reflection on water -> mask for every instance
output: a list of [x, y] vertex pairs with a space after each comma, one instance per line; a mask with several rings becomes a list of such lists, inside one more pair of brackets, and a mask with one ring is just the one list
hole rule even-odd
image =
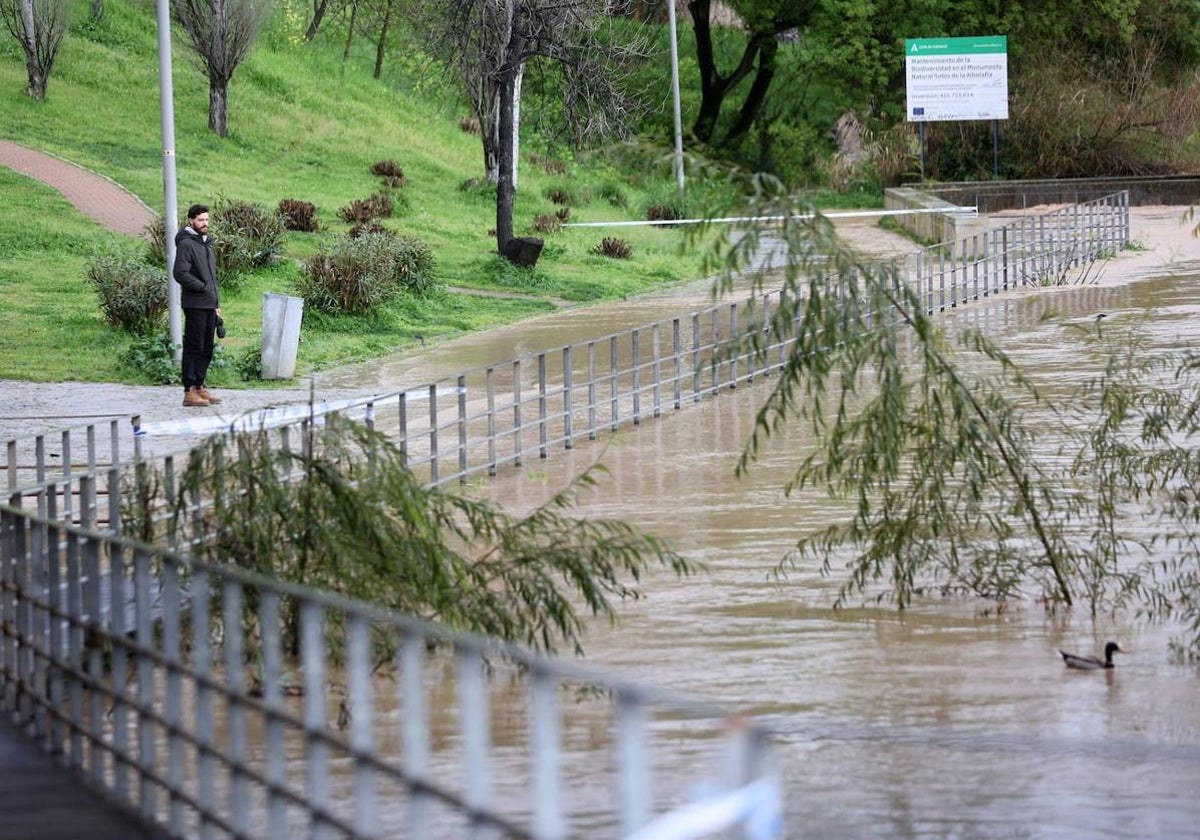
[[[615, 440], [528, 465], [522, 475], [505, 474], [485, 491], [519, 508], [531, 506], [596, 457], [611, 472], [584, 508], [589, 514], [622, 517], [670, 539], [687, 555], [708, 565], [709, 573], [685, 582], [662, 575], [648, 582], [646, 600], [625, 606], [619, 626], [595, 626], [586, 643], [590, 662], [614, 668], [629, 678], [694, 693], [764, 717], [780, 732], [779, 764], [787, 785], [789, 826], [796, 836], [1069, 837], [1196, 836], [1200, 818], [1200, 696], [1196, 669], [1170, 663], [1165, 645], [1173, 630], [1120, 617], [1048, 616], [1035, 604], [1014, 607], [996, 617], [971, 600], [927, 601], [902, 614], [885, 608], [829, 609], [839, 580], [802, 567], [777, 583], [768, 574], [799, 536], [845, 516], [839, 504], [816, 494], [788, 500], [780, 491], [806, 440], [797, 427], [773, 440], [748, 478], [737, 480], [732, 471], [764, 392], [760, 383], [617, 436]], [[946, 315], [949, 324], [982, 327], [1044, 384], [1086, 373], [1069, 322], [1087, 326], [1103, 311], [1108, 325], [1152, 313], [1147, 329], [1154, 344], [1175, 349], [1195, 341], [1200, 289], [1188, 278], [1140, 283], [1129, 288], [1057, 290], [989, 303]], [[1111, 637], [1131, 649], [1114, 672], [1067, 672], [1056, 649], [1095, 652]], [[668, 775], [662, 785], [684, 783]]]

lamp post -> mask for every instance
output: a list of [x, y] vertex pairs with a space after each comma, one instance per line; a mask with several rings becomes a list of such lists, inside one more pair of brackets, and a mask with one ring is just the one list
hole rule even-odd
[[172, 276], [176, 253], [174, 235], [178, 227], [178, 206], [176, 190], [175, 146], [169, 0], [156, 0], [162, 140], [164, 196], [164, 235], [168, 282], [168, 309], [169, 337], [175, 361], [180, 361], [182, 340], [181, 329], [180, 290]]
[[682, 139], [680, 94], [676, 18], [676, 0], [668, 0], [667, 4], [670, 39], [671, 84], [672, 88], [674, 125], [675, 161], [676, 176], [678, 188], [681, 194], [684, 192], [684, 173]]

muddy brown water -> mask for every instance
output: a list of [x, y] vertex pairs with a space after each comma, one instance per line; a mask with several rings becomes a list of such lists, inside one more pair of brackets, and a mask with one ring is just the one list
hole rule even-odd
[[[1197, 837], [1200, 825], [1200, 669], [1171, 661], [1167, 643], [1178, 628], [1147, 623], [1129, 615], [1091, 619], [1084, 610], [1052, 617], [1031, 599], [997, 615], [981, 602], [966, 599], [921, 601], [903, 614], [889, 608], [831, 609], [839, 579], [803, 565], [778, 581], [769, 574], [799, 536], [845, 518], [845, 508], [816, 494], [788, 500], [781, 490], [807, 440], [796, 425], [772, 441], [748, 477], [735, 478], [733, 470], [768, 382], [723, 393], [719, 398], [500, 476], [477, 491], [526, 510], [596, 459], [609, 471], [581, 508], [588, 515], [619, 517], [664, 537], [709, 571], [684, 581], [656, 573], [645, 583], [646, 599], [623, 606], [619, 624], [596, 623], [585, 640], [589, 662], [631, 679], [712, 700], [757, 717], [775, 730], [778, 768], [786, 786], [787, 835], [813, 837]], [[1090, 373], [1075, 327], [1092, 328], [1100, 311], [1110, 327], [1139, 318], [1155, 347], [1193, 347], [1200, 332], [1200, 276], [1138, 282], [1124, 287], [1032, 291], [945, 314], [948, 326], [980, 326], [1050, 391]], [[378, 367], [369, 383], [348, 372], [337, 385], [386, 388], [623, 329], [708, 305], [698, 286], [683, 293], [590, 311], [567, 312], [444, 348], [437, 354]], [[599, 746], [580, 743], [570, 753], [569, 811], [597, 814], [603, 810], [587, 780], [610, 762]], [[1112, 672], [1067, 672], [1056, 650], [1099, 651], [1110, 637], [1129, 649]], [[678, 761], [655, 779], [659, 789], [684, 790], [697, 776]], [[520, 777], [518, 758], [506, 772], [502, 751], [500, 777]], [[687, 737], [675, 745], [686, 756]]]

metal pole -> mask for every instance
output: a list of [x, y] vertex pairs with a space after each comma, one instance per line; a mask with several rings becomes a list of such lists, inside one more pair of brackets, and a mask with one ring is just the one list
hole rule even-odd
[[681, 120], [681, 108], [679, 79], [675, 0], [668, 0], [667, 4], [670, 42], [671, 81], [673, 101], [674, 133], [676, 171], [677, 184], [681, 195], [684, 191], [684, 173]]
[[164, 197], [164, 236], [168, 277], [168, 297], [169, 337], [175, 361], [180, 361], [182, 347], [180, 293], [178, 285], [171, 280], [175, 258], [174, 235], [178, 228], [178, 206], [176, 190], [175, 147], [170, 19], [168, 0], [156, 0], [162, 140]]
[[999, 151], [999, 133], [998, 120], [992, 120], [993, 136], [993, 176], [998, 179]]

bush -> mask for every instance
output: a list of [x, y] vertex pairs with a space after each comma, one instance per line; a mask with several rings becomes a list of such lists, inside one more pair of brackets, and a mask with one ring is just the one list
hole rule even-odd
[[393, 235], [392, 231], [377, 222], [372, 220], [354, 225], [348, 232], [348, 236], [356, 239], [366, 234], [370, 234]]
[[285, 226], [281, 215], [258, 204], [239, 201], [223, 201], [212, 209], [210, 230], [222, 288], [237, 288], [238, 274], [247, 270], [275, 265], [282, 255]]
[[529, 156], [529, 161], [533, 164], [539, 166], [546, 172], [550, 174], [566, 174], [567, 170], [567, 165], [564, 161], [537, 154], [533, 154]]
[[375, 233], [365, 233], [356, 238], [348, 236], [341, 238], [327, 251], [323, 251], [306, 260], [298, 283], [299, 291], [307, 307], [321, 311], [365, 315], [403, 290], [422, 293], [432, 286], [435, 266], [434, 256], [425, 244], [415, 237]]
[[557, 187], [548, 189], [546, 194], [548, 199], [555, 204], [566, 205], [572, 203], [571, 195], [565, 188]]
[[614, 237], [606, 237], [593, 249], [593, 253], [615, 259], [629, 259], [632, 254], [632, 250], [629, 244], [622, 239]]
[[391, 196], [383, 192], [378, 192], [366, 199], [357, 199], [344, 206], [339, 210], [339, 214], [342, 219], [350, 223], [363, 224], [379, 218], [386, 218], [392, 216], [394, 205]]
[[134, 342], [121, 356], [122, 364], [149, 380], [152, 384], [167, 385], [181, 383], [181, 367], [174, 361], [173, 350], [169, 336], [165, 331], [152, 334], [148, 333], [138, 337]]
[[166, 268], [165, 220], [161, 217], [156, 217], [155, 220], [146, 225], [143, 229], [143, 237], [148, 242], [145, 259], [148, 264]]
[[611, 206], [622, 209], [627, 208], [629, 203], [627, 196], [619, 185], [613, 182], [605, 182], [600, 188], [599, 192], [600, 196], [608, 202]]
[[319, 230], [319, 223], [316, 217], [316, 208], [314, 204], [294, 199], [282, 199], [279, 204], [277, 211], [283, 222], [285, 228], [290, 231], [309, 232], [315, 232]]
[[535, 217], [533, 226], [536, 231], [543, 233], [552, 233], [557, 231], [561, 228], [562, 220], [555, 214], [540, 214]]
[[660, 201], [649, 204], [646, 210], [646, 220], [651, 221], [675, 221], [685, 218], [685, 209], [680, 201]]
[[262, 379], [262, 354], [261, 345], [256, 344], [245, 349], [241, 355], [234, 360], [233, 367], [242, 381], [256, 381]]
[[101, 309], [108, 323], [139, 335], [148, 334], [163, 324], [168, 307], [168, 279], [164, 269], [147, 265], [141, 258], [130, 252], [107, 252], [94, 256], [87, 270], [87, 279], [98, 295]]
[[371, 168], [372, 174], [382, 177], [397, 177], [403, 179], [404, 175], [403, 168], [393, 159], [377, 161]]
[[474, 117], [463, 117], [459, 119], [460, 129], [465, 133], [476, 135], [481, 134], [481, 128], [478, 119]]
[[570, 219], [571, 213], [571, 208], [565, 206], [558, 209], [554, 214], [560, 222], [566, 223]]

